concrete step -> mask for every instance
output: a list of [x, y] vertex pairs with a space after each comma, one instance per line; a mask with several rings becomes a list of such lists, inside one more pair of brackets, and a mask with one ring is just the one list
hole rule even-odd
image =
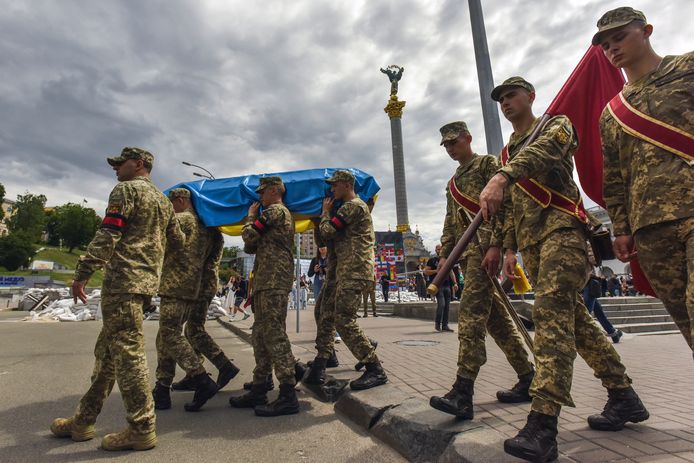
[[667, 331], [678, 330], [674, 322], [664, 322], [662, 323], [634, 323], [618, 324], [614, 324], [615, 328], [621, 329], [623, 332], [630, 333], [645, 333], [663, 331]]
[[621, 324], [627, 324], [650, 323], [671, 323], [672, 321], [671, 317], [667, 314], [663, 315], [642, 315], [636, 316], [632, 315], [612, 316], [608, 316], [608, 318], [614, 325]]
[[641, 333], [632, 333], [636, 336], [643, 336], [660, 335], [665, 335], [678, 334], [682, 333], [678, 330], [664, 330], [662, 331], [643, 332]]
[[637, 310], [660, 309], [664, 309], [664, 305], [660, 301], [656, 302], [632, 303], [629, 304], [617, 303], [606, 303], [600, 302], [600, 303], [604, 310]]
[[615, 317], [637, 316], [660, 315], [669, 315], [665, 308], [657, 309], [646, 309], [624, 310], [606, 310], [603, 308], [604, 313], [610, 318]]
[[627, 297], [602, 297], [598, 299], [601, 304], [624, 304], [647, 303], [658, 303], [661, 301], [656, 298], [645, 296], [631, 296]]

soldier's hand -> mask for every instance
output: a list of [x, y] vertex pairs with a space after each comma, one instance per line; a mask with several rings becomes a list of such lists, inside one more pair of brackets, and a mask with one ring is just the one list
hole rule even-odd
[[498, 276], [499, 270], [499, 266], [501, 259], [501, 252], [499, 248], [495, 246], [491, 246], [487, 251], [482, 261], [482, 266], [486, 271], [488, 275], [494, 277]]
[[613, 248], [615, 255], [620, 261], [625, 262], [631, 261], [637, 254], [634, 248], [634, 241], [632, 235], [621, 235], [616, 237], [613, 243]]
[[501, 174], [496, 174], [489, 181], [480, 194], [480, 207], [485, 221], [489, 221], [492, 216], [497, 212], [503, 200], [503, 194], [507, 181], [506, 177]]
[[248, 216], [251, 217], [256, 217], [258, 213], [260, 205], [260, 202], [255, 202], [253, 203], [252, 203], [248, 210]]
[[334, 202], [334, 198], [330, 197], [326, 197], [323, 201], [322, 206], [322, 211], [323, 213], [330, 212], [332, 209]]
[[504, 275], [511, 280], [515, 280], [521, 278], [515, 274], [515, 267], [517, 263], [516, 253], [512, 251], [506, 251], [504, 258], [503, 271]]
[[86, 303], [87, 299], [86, 294], [84, 290], [86, 283], [75, 280], [74, 279], [71, 286], [71, 290], [73, 297], [73, 302], [77, 304], [78, 297], [81, 302]]

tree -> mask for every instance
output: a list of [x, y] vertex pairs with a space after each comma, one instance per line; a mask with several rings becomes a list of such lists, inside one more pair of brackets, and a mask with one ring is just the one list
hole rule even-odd
[[94, 236], [101, 219], [99, 218], [94, 209], [82, 207], [82, 205], [72, 203], [68, 203], [55, 209], [55, 213], [56, 229], [58, 237], [63, 240], [63, 244], [68, 247], [70, 254], [75, 247], [88, 244]]
[[33, 243], [39, 241], [43, 232], [47, 220], [45, 212], [46, 197], [43, 195], [35, 195], [27, 192], [23, 195], [18, 195], [15, 207], [16, 211], [9, 220], [8, 226], [11, 232], [24, 232], [27, 237]]
[[231, 246], [229, 247], [225, 247], [223, 250], [223, 257], [226, 258], [236, 258], [238, 255], [242, 250], [239, 246]]
[[56, 208], [45, 211], [47, 219], [45, 227], [45, 230], [47, 237], [46, 243], [53, 246], [59, 246], [60, 242], [60, 237], [58, 233], [58, 226]]
[[[0, 183], [0, 206], [3, 202], [5, 197], [5, 190], [4, 186]], [[0, 208], [0, 221], [2, 221], [4, 217], [4, 210], [1, 206]]]
[[0, 266], [4, 267], [9, 271], [14, 271], [23, 266], [28, 266], [31, 258], [34, 253], [31, 237], [24, 232], [15, 232], [0, 238]]

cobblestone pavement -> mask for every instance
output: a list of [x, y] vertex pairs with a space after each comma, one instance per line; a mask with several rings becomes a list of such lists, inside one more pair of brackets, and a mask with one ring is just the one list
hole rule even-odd
[[[587, 416], [601, 411], [607, 399], [606, 392], [580, 356], [576, 359], [572, 392], [576, 408], [565, 408], [560, 417], [558, 438], [562, 460], [585, 463], [596, 462], [694, 462], [694, 364], [691, 353], [680, 335], [638, 336], [625, 334], [617, 347], [635, 387], [651, 415], [650, 419], [638, 425], [631, 424], [617, 433], [592, 431], [586, 423]], [[458, 343], [456, 334], [435, 332], [433, 322], [384, 316], [375, 318], [371, 316], [359, 321], [368, 336], [380, 341], [377, 352], [393, 386], [405, 392], [426, 400], [433, 395], [441, 395], [448, 391], [455, 379]], [[529, 409], [529, 404], [513, 405], [497, 403], [496, 390], [512, 387], [516, 380], [515, 374], [494, 342], [488, 337], [487, 346], [488, 360], [480, 372], [475, 389], [475, 420], [480, 420], [510, 438], [524, 425]], [[300, 311], [300, 333], [296, 333], [296, 311], [289, 311], [287, 325], [296, 356], [305, 361], [313, 359], [315, 330], [312, 308]], [[358, 375], [352, 368], [355, 361], [345, 344], [337, 344], [340, 367], [328, 371], [338, 377], [354, 377]], [[244, 322], [233, 323], [250, 330], [251, 318]]]

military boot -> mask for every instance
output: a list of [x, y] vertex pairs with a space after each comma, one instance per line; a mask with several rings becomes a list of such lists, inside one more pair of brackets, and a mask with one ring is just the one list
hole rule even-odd
[[312, 363], [310, 367], [308, 375], [304, 378], [303, 382], [307, 384], [314, 384], [319, 385], [324, 383], [326, 379], [325, 374], [327, 359], [323, 358], [316, 357]]
[[191, 376], [186, 375], [181, 381], [175, 382], [171, 386], [172, 391], [195, 391], [195, 382]]
[[[266, 391], [270, 391], [274, 389], [274, 384], [272, 374], [271, 374], [267, 376], [267, 377], [265, 385]], [[243, 384], [243, 389], [246, 390], [251, 390], [253, 385], [253, 381], [251, 381]]]
[[219, 371], [218, 377], [216, 382], [217, 386], [220, 390], [228, 384], [231, 379], [232, 379], [239, 373], [240, 369], [229, 360]]
[[334, 349], [333, 350], [331, 355], [327, 360], [326, 367], [329, 368], [334, 368], [339, 366], [339, 361], [336, 355], [336, 353]]
[[365, 363], [366, 370], [361, 377], [350, 382], [350, 388], [353, 390], [363, 390], [375, 387], [387, 383], [388, 379], [381, 365], [377, 360], [376, 362]]
[[218, 389], [217, 384], [210, 376], [205, 373], [202, 373], [192, 378], [196, 381], [196, 388], [192, 402], [184, 403], [184, 409], [190, 412], [197, 411], [212, 397], [217, 393]]
[[453, 415], [460, 419], [472, 419], [474, 415], [472, 398], [474, 393], [474, 381], [458, 376], [451, 390], [442, 397], [435, 396], [430, 398], [430, 406], [445, 413]]
[[81, 442], [89, 440], [95, 437], [95, 428], [93, 424], [87, 425], [80, 425], [75, 423], [73, 416], [69, 418], [56, 418], [52, 423], [50, 427], [51, 432], [57, 437], [71, 437], [72, 440], [76, 442]]
[[[354, 367], [354, 368], [356, 371], [360, 371], [364, 366], [365, 365], [364, 363], [360, 361], [361, 362], [356, 363]], [[369, 339], [370, 344], [375, 348], [373, 349], [377, 348], [378, 344], [378, 342], [377, 341], [370, 338]]]
[[267, 393], [266, 384], [253, 384], [249, 392], [237, 397], [231, 397], [229, 400], [230, 406], [237, 408], [253, 408], [262, 405], [267, 404]]
[[526, 424], [515, 437], [504, 441], [504, 451], [509, 454], [522, 459], [536, 463], [543, 463], [554, 460], [558, 458], [558, 453], [556, 437], [557, 435], [557, 417], [543, 414], [534, 411], [530, 411]]
[[496, 395], [498, 400], [503, 403], [514, 403], [531, 402], [532, 398], [529, 394], [529, 389], [534, 377], [534, 370], [527, 374], [518, 376], [519, 380], [510, 390], [503, 390], [497, 391]]
[[108, 434], [103, 438], [101, 446], [105, 450], [113, 451], [128, 450], [148, 450], [156, 446], [157, 442], [157, 437], [155, 432], [152, 432], [143, 434], [137, 433], [128, 428], [121, 432]]
[[157, 381], [153, 390], [152, 393], [155, 409], [160, 410], [170, 409], [172, 405], [170, 394], [170, 388], [161, 384], [161, 383]]
[[294, 385], [290, 384], [280, 384], [279, 388], [280, 392], [278, 398], [269, 404], [256, 406], [255, 411], [256, 416], [261, 416], [268, 417], [295, 414], [299, 412], [299, 404]]
[[632, 387], [620, 389], [608, 389], [608, 400], [601, 414], [589, 416], [587, 420], [590, 427], [595, 430], [608, 431], [617, 431], [622, 429], [626, 422], [638, 423], [649, 419], [649, 413]]

